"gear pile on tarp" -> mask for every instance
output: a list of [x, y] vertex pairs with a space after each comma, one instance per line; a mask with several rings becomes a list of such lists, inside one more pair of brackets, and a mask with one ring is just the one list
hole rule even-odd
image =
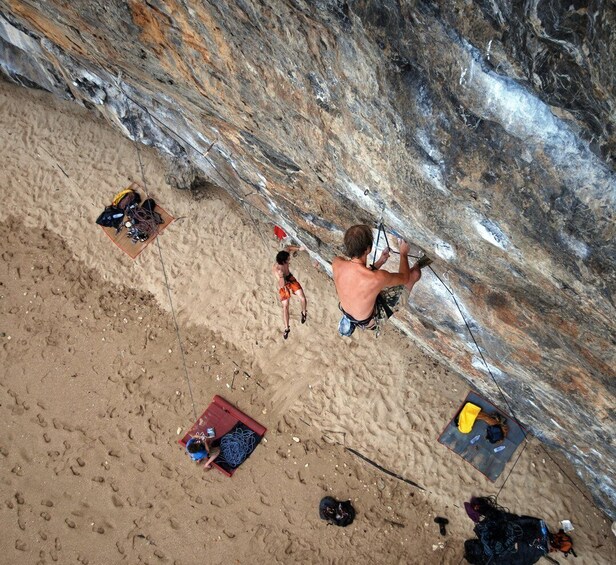
[[473, 565], [532, 565], [544, 557], [552, 562], [558, 563], [547, 555], [552, 551], [559, 551], [566, 555], [574, 553], [571, 538], [561, 530], [556, 534], [550, 534], [544, 521], [533, 517], [516, 515], [499, 506], [493, 497], [473, 497], [470, 502], [463, 503], [468, 515], [476, 524], [474, 530], [477, 538], [466, 540], [464, 544], [464, 556], [467, 562]]
[[459, 455], [492, 481], [498, 479], [516, 450], [525, 437], [525, 433], [517, 421], [499, 410], [485, 399], [470, 390], [465, 400], [440, 435], [438, 441]]
[[116, 246], [129, 256], [134, 259], [170, 225], [174, 218], [168, 213], [150, 197], [142, 202], [141, 193], [146, 193], [141, 185], [133, 181], [130, 186], [115, 195], [110, 205], [106, 207], [102, 214], [97, 218], [96, 222]]
[[164, 222], [163, 218], [156, 210], [156, 203], [152, 198], [148, 198], [142, 204], [140, 194], [132, 188], [127, 188], [116, 195], [110, 205], [108, 205], [95, 222], [101, 226], [115, 229], [117, 234], [126, 229], [126, 236], [135, 244], [146, 241], [151, 237], [158, 234], [159, 228]]
[[[199, 438], [204, 442], [207, 437], [213, 447], [219, 446], [221, 450], [220, 455], [213, 461], [212, 466], [229, 477], [233, 475], [239, 466], [243, 464], [255, 449], [267, 431], [265, 427], [260, 424], [221, 397], [216, 395], [204, 412], [185, 435], [178, 441], [185, 449], [192, 438]], [[194, 459], [189, 451], [189, 455]]]

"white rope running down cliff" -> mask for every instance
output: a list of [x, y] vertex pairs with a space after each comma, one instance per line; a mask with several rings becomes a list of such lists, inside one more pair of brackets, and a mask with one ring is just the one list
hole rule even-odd
[[[196, 422], [198, 418], [190, 379], [187, 367], [186, 359], [176, 314], [172, 298], [171, 291], [161, 247], [159, 237], [156, 237], [157, 248], [161, 265], [169, 303], [175, 328], [179, 348], [184, 371], [185, 378], [188, 388], [194, 416]], [[141, 153], [138, 142], [135, 141], [141, 176], [147, 198], [150, 198], [142, 160]]]
[[434, 270], [429, 264], [428, 268], [451, 296], [456, 307], [468, 331], [481, 359], [508, 408], [509, 411], [516, 421], [522, 432], [524, 437], [524, 444], [510, 470], [500, 487], [496, 496], [496, 501], [504, 488], [508, 480], [515, 468], [521, 456], [530, 442], [527, 435], [529, 435], [521, 424], [514, 410], [497, 381], [487, 362], [470, 326], [466, 319], [454, 293], [449, 287]]

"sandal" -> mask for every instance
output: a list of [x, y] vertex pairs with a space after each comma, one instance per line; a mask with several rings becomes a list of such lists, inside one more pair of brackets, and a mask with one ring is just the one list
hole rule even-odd
[[286, 328], [283, 333], [283, 339], [285, 339], [285, 341], [288, 337], [290, 332], [290, 328]]
[[304, 324], [306, 322], [307, 318], [307, 311], [301, 313], [301, 323]]

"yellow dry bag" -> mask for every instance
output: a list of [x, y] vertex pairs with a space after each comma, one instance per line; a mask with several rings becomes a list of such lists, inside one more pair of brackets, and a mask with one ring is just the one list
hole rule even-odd
[[458, 421], [458, 427], [459, 431], [466, 434], [471, 432], [475, 421], [477, 417], [481, 410], [481, 408], [469, 402], [467, 402], [462, 409], [459, 416]]

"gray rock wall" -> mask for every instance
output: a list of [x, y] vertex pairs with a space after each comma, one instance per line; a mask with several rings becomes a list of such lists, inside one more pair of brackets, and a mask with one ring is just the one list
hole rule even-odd
[[[615, 515], [614, 378], [616, 331], [613, 319], [616, 274], [615, 223], [615, 126], [616, 13], [613, 2], [541, 1], [318, 1], [224, 2], [84, 0], [35, 2], [0, 0], [0, 66], [5, 76], [25, 86], [42, 88], [99, 110], [125, 134], [159, 150], [261, 212], [304, 242], [326, 267], [338, 250], [343, 230], [353, 223], [381, 221], [436, 259], [435, 269], [454, 292], [500, 387], [520, 420], [545, 442], [563, 448], [608, 514]], [[498, 405], [505, 406], [448, 292], [431, 273], [426, 273], [399, 321], [400, 329], [466, 377]]]

